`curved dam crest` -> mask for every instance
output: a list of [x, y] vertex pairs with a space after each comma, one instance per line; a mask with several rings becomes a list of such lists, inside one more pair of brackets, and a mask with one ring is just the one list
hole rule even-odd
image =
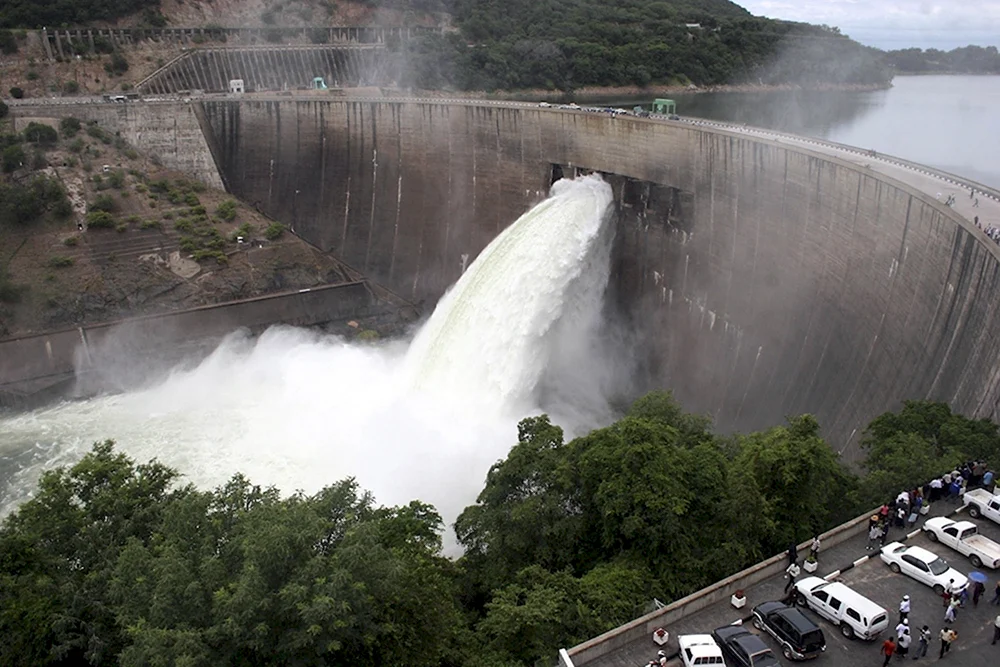
[[121, 129], [123, 137], [140, 146], [153, 145], [168, 165], [195, 164], [207, 179], [219, 178], [231, 192], [292, 227], [296, 233], [406, 298], [432, 305], [497, 234], [541, 198], [555, 179], [582, 171], [600, 171], [614, 188], [616, 233], [609, 290], [612, 317], [626, 331], [634, 364], [634, 392], [670, 387], [687, 409], [710, 414], [723, 431], [769, 427], [792, 413], [814, 412], [835, 448], [854, 460], [862, 428], [875, 416], [909, 398], [941, 399], [966, 414], [997, 419], [999, 350], [991, 333], [997, 325], [998, 249], [982, 242], [973, 226], [927, 194], [872, 169], [796, 145], [719, 128], [483, 102], [269, 97], [137, 105], [80, 105], [71, 112]]

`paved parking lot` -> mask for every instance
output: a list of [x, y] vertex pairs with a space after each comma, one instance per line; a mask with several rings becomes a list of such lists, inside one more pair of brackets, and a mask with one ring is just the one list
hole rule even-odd
[[[893, 574], [874, 552], [865, 552], [866, 536], [860, 535], [821, 553], [818, 574], [825, 576], [873, 553], [872, 557], [844, 571], [836, 578], [890, 611], [890, 627], [878, 641], [866, 642], [844, 639], [837, 626], [817, 617], [812, 611], [805, 611], [823, 630], [827, 640], [827, 653], [808, 663], [812, 667], [851, 667], [868, 665], [881, 666], [883, 659], [879, 653], [882, 642], [898, 621], [898, 605], [904, 593], [911, 596], [910, 627], [916, 628], [929, 624], [933, 637], [926, 660], [937, 661], [940, 644], [938, 633], [943, 626], [944, 610], [942, 600], [928, 587], [902, 574]], [[989, 604], [1000, 571], [982, 570], [989, 578], [986, 592], [977, 609], [970, 602], [960, 611], [953, 627], [959, 635], [943, 662], [968, 667], [993, 667], [1000, 662], [1000, 644], [992, 646], [993, 621], [1000, 612], [1000, 607]], [[738, 611], [725, 600], [665, 628], [675, 636], [682, 634], [707, 633], [717, 627], [748, 617], [752, 608], [763, 601], [781, 599], [785, 581], [783, 577], [777, 576], [747, 590], [748, 604]], [[658, 648], [650, 638], [629, 644], [616, 652], [589, 663], [587, 667], [642, 667], [655, 657]], [[974, 569], [964, 556], [942, 545], [933, 543], [922, 533], [904, 542], [929, 548], [962, 573], [967, 574]], [[1000, 526], [986, 519], [975, 520], [981, 533], [1000, 543]], [[785, 664], [790, 664], [781, 657], [776, 643], [765, 633], [764, 640]], [[957, 508], [941, 502], [932, 514], [944, 514]], [[888, 541], [899, 540], [904, 531], [893, 529]], [[964, 520], [970, 518], [963, 512], [953, 518]], [[668, 664], [672, 667], [682, 665], [676, 658]], [[916, 645], [915, 640], [909, 654], [912, 659]], [[907, 533], [920, 528], [922, 521]], [[893, 663], [902, 664], [901, 660], [893, 658]], [[747, 622], [748, 629], [758, 632]]]

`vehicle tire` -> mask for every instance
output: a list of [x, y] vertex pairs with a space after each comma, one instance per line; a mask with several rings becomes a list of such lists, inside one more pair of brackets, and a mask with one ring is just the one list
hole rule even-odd
[[932, 531], [928, 530], [923, 531], [925, 532], [929, 540], [933, 542], [937, 542], [938, 541], [938, 537], [936, 533]]
[[798, 593], [796, 597], [796, 602], [797, 600], [798, 605], [803, 607], [807, 606], [807, 602], [806, 598], [803, 593]]
[[940, 596], [944, 594], [944, 589], [943, 585], [939, 584], [937, 584], [933, 586], [933, 590], [936, 594]]
[[981, 511], [979, 507], [974, 504], [970, 504], [968, 508], [969, 514], [973, 518], [979, 518], [981, 515]]
[[897, 574], [901, 572], [900, 567], [897, 563], [891, 563], [890, 562], [889, 567], [892, 572]]
[[762, 624], [760, 620], [757, 616], [753, 616], [752, 621], [752, 623], [755, 628], [759, 630], [763, 630]]
[[790, 646], [786, 645], [783, 648], [782, 652], [785, 658], [790, 661], [794, 659]]
[[970, 555], [970, 560], [974, 567], [978, 569], [982, 567], [983, 563], [980, 557], [974, 554]]
[[841, 623], [840, 628], [841, 632], [843, 636], [849, 639], [853, 639], [855, 636], [855, 634], [852, 627], [846, 623]]

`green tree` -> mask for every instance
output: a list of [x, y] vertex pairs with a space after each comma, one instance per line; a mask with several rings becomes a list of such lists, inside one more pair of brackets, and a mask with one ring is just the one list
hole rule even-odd
[[55, 128], [43, 123], [30, 122], [22, 133], [26, 141], [48, 147], [54, 145], [58, 140], [58, 134]]
[[0, 99], [0, 119], [6, 118], [9, 113], [9, 106]]
[[74, 117], [65, 117], [60, 122], [60, 131], [64, 138], [74, 138], [82, 128], [80, 120]]
[[0, 157], [0, 162], [2, 162], [2, 168], [5, 173], [9, 173], [21, 167], [25, 162], [27, 158], [26, 154], [20, 144], [15, 144], [5, 148], [2, 153], [2, 157]]

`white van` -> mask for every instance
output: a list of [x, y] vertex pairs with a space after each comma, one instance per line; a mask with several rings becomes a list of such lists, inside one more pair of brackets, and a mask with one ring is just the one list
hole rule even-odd
[[812, 576], [801, 579], [795, 585], [798, 604], [807, 606], [819, 615], [840, 626], [842, 634], [846, 637], [873, 640], [888, 627], [888, 614], [885, 609], [839, 582], [829, 582], [819, 577]]

